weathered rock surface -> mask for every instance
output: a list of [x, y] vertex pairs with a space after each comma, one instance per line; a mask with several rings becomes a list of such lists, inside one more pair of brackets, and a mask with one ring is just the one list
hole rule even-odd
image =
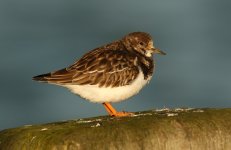
[[138, 149], [157, 150], [209, 150], [231, 150], [231, 108], [225, 109], [175, 109], [171, 110], [167, 109], [146, 111], [147, 112], [137, 112], [133, 117], [115, 118], [106, 116], [58, 122], [40, 125], [28, 125], [21, 127], [0, 131], [0, 150], [17, 150], [21, 149], [26, 150], [76, 150], [81, 149], [86, 150], [101, 149], [119, 149], [134, 150]]

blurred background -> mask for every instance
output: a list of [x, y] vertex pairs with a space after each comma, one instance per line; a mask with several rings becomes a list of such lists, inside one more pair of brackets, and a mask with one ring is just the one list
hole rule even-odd
[[231, 66], [231, 1], [225, 0], [183, 0], [171, 0], [167, 1], [157, 0], [145, 0], [141, 1], [127, 0], [110, 1], [106, 0], [99, 0], [91, 2], [75, 0], [66, 1], [56, 0], [0, 0], [0, 130], [28, 124], [37, 124], [64, 120], [106, 115], [106, 112], [101, 104], [90, 103], [71, 93], [67, 90], [57, 86], [39, 83], [31, 80], [33, 76], [63, 68], [71, 64], [85, 53], [92, 49], [115, 40], [119, 39], [129, 32], [142, 31], [150, 33], [154, 38], [155, 46], [167, 52], [167, 56], [156, 56], [156, 72], [151, 82], [137, 95], [126, 101], [114, 104], [118, 110], [135, 111], [140, 111], [159, 108], [194, 107], [192, 108], [211, 107], [220, 108], [231, 107]]

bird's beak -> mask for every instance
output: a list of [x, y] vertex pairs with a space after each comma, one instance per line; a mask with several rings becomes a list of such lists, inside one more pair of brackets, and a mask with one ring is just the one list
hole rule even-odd
[[166, 55], [166, 53], [157, 48], [153, 48], [151, 49], [153, 52], [154, 53], [162, 55]]

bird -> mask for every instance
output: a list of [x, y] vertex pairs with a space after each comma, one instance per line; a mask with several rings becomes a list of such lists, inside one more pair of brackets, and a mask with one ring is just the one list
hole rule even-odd
[[33, 77], [34, 80], [64, 87], [68, 89], [75, 94], [91, 102], [103, 104], [103, 105], [110, 116], [121, 117], [132, 116], [134, 113], [122, 111], [118, 111], [110, 104], [123, 101], [139, 93], [140, 90], [147, 84], [148, 84], [152, 77], [154, 72], [155, 66], [153, 55], [156, 54], [166, 55], [166, 53], [157, 48], [154, 47], [152, 38], [150, 34], [145, 32], [133, 32], [126, 35], [120, 39], [105, 45], [101, 46], [90, 51], [85, 54], [78, 60], [69, 66], [65, 68], [36, 76]]

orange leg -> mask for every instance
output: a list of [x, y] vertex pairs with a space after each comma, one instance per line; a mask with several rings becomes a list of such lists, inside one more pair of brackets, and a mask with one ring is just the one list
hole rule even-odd
[[105, 108], [109, 114], [110, 116], [121, 117], [129, 116], [133, 115], [133, 113], [125, 112], [118, 112], [114, 109], [116, 108], [113, 108], [111, 104], [108, 102], [107, 102], [103, 103], [103, 104]]

